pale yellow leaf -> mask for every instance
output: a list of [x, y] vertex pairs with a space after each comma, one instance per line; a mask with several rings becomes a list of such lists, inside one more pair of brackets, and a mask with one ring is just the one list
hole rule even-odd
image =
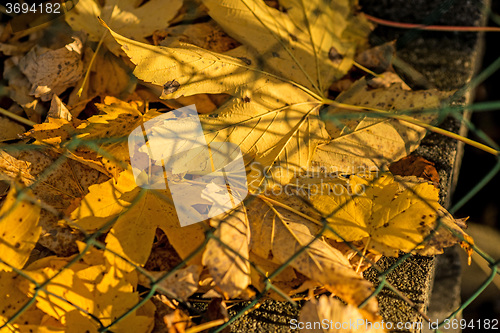
[[[350, 189], [341, 194], [321, 194], [311, 196], [310, 200], [314, 207], [324, 216], [335, 233], [328, 231], [324, 234], [337, 241], [354, 241], [365, 240], [365, 245], [369, 248], [387, 255], [397, 255], [398, 251], [410, 252], [422, 242], [429, 232], [429, 228], [434, 227], [439, 216], [439, 192], [436, 187], [425, 182], [417, 184], [410, 189], [399, 190], [399, 185], [390, 174], [384, 174], [377, 178], [369, 181], [356, 176], [350, 176]], [[377, 244], [382, 244], [381, 248]]]
[[190, 296], [198, 290], [198, 286], [200, 275], [203, 267], [199, 265], [189, 265], [188, 267], [179, 269], [173, 272], [165, 272], [147, 271], [147, 276], [143, 274], [139, 274], [139, 284], [149, 287], [151, 287], [151, 282], [150, 277], [157, 281], [168, 273], [171, 275], [154, 285], [160, 288], [156, 289], [170, 297], [187, 301], [188, 297]]
[[247, 213], [244, 206], [240, 205], [222, 218], [212, 222], [217, 223], [217, 228], [214, 234], [215, 238], [209, 240], [203, 256], [203, 264], [207, 266], [217, 286], [230, 298], [237, 297], [250, 283], [249, 243], [250, 233], [248, 222]]
[[[106, 0], [103, 7], [98, 0], [80, 0], [74, 9], [68, 11], [65, 15], [66, 22], [76, 31], [82, 30], [88, 33], [90, 41], [98, 41], [105, 35], [106, 31], [98, 22], [97, 17], [99, 16], [105, 20], [114, 29], [127, 37], [145, 42], [145, 37], [152, 35], [155, 30], [163, 29], [168, 26], [168, 22], [173, 19], [182, 5], [182, 0], [151, 0], [141, 5], [141, 1], [131, 0], [122, 0], [118, 1]], [[111, 38], [105, 38], [105, 45], [113, 52], [117, 54], [118, 48]]]
[[318, 299], [314, 299], [306, 303], [301, 310], [297, 324], [303, 326], [300, 332], [317, 333], [364, 333], [387, 332], [386, 328], [387, 324], [382, 321], [371, 322], [364, 317], [360, 310], [350, 304], [346, 305], [334, 298], [323, 295]]

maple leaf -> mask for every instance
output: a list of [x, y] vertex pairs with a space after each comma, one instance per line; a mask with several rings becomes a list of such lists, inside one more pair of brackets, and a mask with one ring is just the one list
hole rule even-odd
[[27, 261], [31, 252], [35, 246], [41, 233], [41, 228], [38, 224], [41, 209], [36, 199], [28, 200], [24, 198], [33, 197], [32, 191], [26, 189], [22, 190], [18, 188], [19, 184], [14, 183], [11, 188], [0, 210], [0, 257], [4, 263], [0, 263], [0, 269], [9, 271], [12, 267], [21, 269]]
[[123, 161], [130, 161], [127, 137], [127, 135], [143, 123], [162, 114], [154, 110], [149, 110], [143, 114], [138, 109], [141, 105], [134, 102], [128, 103], [107, 95], [103, 104], [96, 104], [97, 107], [103, 114], [96, 115], [88, 118], [86, 122], [78, 127], [78, 138], [90, 143], [98, 144], [97, 154], [102, 157], [102, 162], [106, 169], [116, 177], [122, 171], [127, 167], [123, 165]]
[[[137, 275], [135, 271], [120, 272], [117, 264], [113, 262], [115, 255], [95, 249], [91, 249], [83, 255], [81, 261], [74, 263], [65, 269], [62, 268], [73, 258], [65, 258], [47, 257], [36, 261], [26, 268], [25, 273], [38, 283], [42, 283], [49, 279], [49, 283], [36, 295], [36, 307], [66, 326], [67, 332], [78, 332], [86, 329], [90, 332], [97, 332], [100, 326], [91, 316], [98, 319], [103, 326], [111, 325], [119, 317], [134, 307], [140, 300], [137, 289]], [[122, 321], [112, 326], [113, 331], [130, 330], [140, 332], [150, 332], [153, 326], [155, 308], [149, 301], [139, 310], [133, 311]], [[29, 281], [24, 279], [18, 283], [17, 287], [33, 297], [35, 285]], [[79, 242], [78, 247], [82, 250], [86, 248], [85, 244]], [[79, 312], [83, 309], [87, 313]]]
[[[193, 252], [205, 239], [205, 226], [200, 223], [180, 228], [176, 211], [169, 192], [165, 190], [148, 190], [137, 187], [131, 170], [125, 170], [115, 179], [111, 179], [104, 183], [91, 186], [87, 195], [81, 200], [80, 204], [71, 214], [76, 226], [90, 232], [103, 228], [103, 232], [109, 231], [106, 240], [107, 247], [133, 262], [141, 265], [145, 264], [151, 250], [156, 228], [163, 229], [169, 241], [181, 258], [185, 258]], [[190, 260], [190, 263], [201, 263], [201, 254]], [[112, 226], [108, 223], [113, 220]], [[186, 239], [191, 239], [187, 243]]]
[[[167, 1], [159, 0], [152, 0], [141, 5], [141, 1], [131, 0], [126, 0], [114, 1], [106, 0], [102, 7], [100, 1], [94, 0], [79, 0], [75, 8], [65, 14], [65, 21], [76, 31], [82, 30], [87, 32], [91, 41], [99, 41], [104, 35], [106, 31], [97, 21], [98, 16], [104, 18], [114, 29], [127, 37], [145, 42], [145, 37], [152, 35], [154, 31], [164, 28], [168, 26], [168, 22], [173, 19], [182, 5], [182, 0], [171, 0]], [[112, 38], [105, 38], [104, 42], [110, 51], [117, 53], [118, 47]]]
[[[9, 272], [4, 270], [0, 270], [0, 296], [2, 300], [0, 303], [0, 324], [3, 328], [7, 321], [12, 319], [14, 315], [24, 307], [30, 300], [26, 293], [17, 288], [20, 279], [24, 278], [14, 272]], [[11, 321], [9, 325], [11, 325], [10, 329], [5, 328], [0, 330], [3, 333], [8, 331], [12, 332], [12, 327], [20, 331], [38, 330], [41, 332], [64, 332], [64, 326], [55, 320], [51, 320], [46, 317], [45, 313], [33, 306], [23, 312], [15, 321]]]
[[397, 256], [398, 251], [410, 252], [418, 245], [423, 242], [425, 237], [436, 224], [439, 217], [439, 190], [434, 186], [426, 182], [419, 183], [410, 188], [406, 188], [401, 191], [399, 185], [390, 174], [384, 174], [379, 177], [370, 181], [357, 176], [350, 176], [350, 192], [346, 189], [343, 193], [330, 195], [321, 194], [311, 196], [310, 200], [313, 206], [325, 217], [335, 233], [327, 231], [326, 236], [338, 241], [355, 241], [364, 240], [367, 247], [386, 255]]
[[[244, 153], [250, 156], [264, 168], [276, 165], [292, 168], [307, 168], [317, 145], [330, 139], [318, 117], [320, 108], [324, 103], [326, 83], [344, 75], [352, 64], [352, 57], [358, 44], [365, 40], [369, 29], [363, 20], [350, 14], [337, 22], [327, 15], [334, 9], [317, 1], [315, 5], [325, 10], [314, 11], [318, 18], [314, 22], [297, 12], [305, 9], [298, 4], [293, 16], [289, 16], [265, 5], [263, 1], [240, 1], [233, 0], [220, 2], [205, 1], [210, 13], [223, 27], [231, 25], [223, 20], [238, 19], [238, 27], [229, 28], [228, 32], [246, 46], [232, 50], [225, 54], [219, 54], [186, 44], [175, 47], [158, 47], [137, 42], [124, 37], [110, 29], [111, 33], [136, 66], [134, 73], [140, 79], [164, 87], [161, 98], [174, 98], [202, 93], [226, 93], [235, 96], [215, 113], [200, 117], [209, 144], [213, 141], [228, 141], [239, 145]], [[351, 36], [357, 35], [345, 28], [355, 29], [346, 19], [357, 22], [358, 38], [341, 41], [334, 31]], [[252, 170], [249, 177], [259, 187], [263, 178]], [[290, 176], [286, 174], [274, 179], [285, 184]], [[335, 50], [334, 58], [341, 62], [331, 61], [331, 49]], [[344, 9], [351, 14], [350, 6], [346, 4]]]

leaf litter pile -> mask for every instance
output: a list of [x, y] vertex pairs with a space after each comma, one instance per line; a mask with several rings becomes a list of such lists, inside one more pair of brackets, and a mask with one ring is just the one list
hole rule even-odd
[[[392, 70], [390, 58], [394, 50], [391, 44], [371, 48], [366, 39], [374, 27], [362, 16], [355, 0], [332, 1], [190, 0], [109, 1], [81, 0], [73, 10], [49, 24], [14, 34], [6, 23], [0, 27], [0, 50], [3, 59], [2, 120], [0, 163], [2, 187], [0, 261], [0, 331], [95, 332], [107, 326], [112, 332], [193, 331], [218, 326], [229, 320], [225, 302], [265, 297], [279, 300], [306, 299], [300, 314], [300, 321], [381, 320], [372, 283], [362, 277], [383, 255], [396, 257], [402, 252], [426, 255], [442, 254], [443, 248], [459, 243], [470, 253], [472, 240], [462, 229], [465, 220], [455, 220], [439, 203], [438, 178], [432, 163], [413, 156], [391, 165], [414, 151], [427, 132], [421, 123], [436, 125], [437, 116], [420, 110], [438, 108], [451, 93], [434, 90], [412, 91]], [[223, 215], [181, 228], [168, 190], [147, 190], [136, 185], [129, 156], [128, 135], [147, 121], [181, 106], [196, 104], [207, 142], [230, 142], [240, 146], [247, 169], [249, 194], [243, 203]], [[190, 314], [188, 304], [194, 300], [211, 302], [206, 313]], [[192, 209], [209, 209], [213, 201], [208, 198]]]

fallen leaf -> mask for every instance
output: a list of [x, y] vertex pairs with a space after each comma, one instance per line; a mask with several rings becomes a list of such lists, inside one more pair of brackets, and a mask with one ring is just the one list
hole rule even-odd
[[[110, 325], [118, 318], [133, 308], [140, 300], [137, 289], [137, 277], [135, 272], [120, 276], [116, 274], [116, 266], [110, 264], [103, 256], [103, 251], [92, 250], [88, 253], [93, 257], [88, 261], [93, 262], [100, 256], [100, 263], [93, 265], [88, 263], [84, 260], [74, 263], [65, 269], [61, 269], [73, 258], [61, 258], [49, 257], [36, 261], [27, 268], [25, 273], [38, 283], [43, 283], [50, 278], [50, 282], [38, 292], [36, 299], [36, 307], [65, 325], [68, 332], [79, 332], [82, 327], [92, 332], [97, 332], [100, 326], [93, 318], [99, 319], [100, 323], [105, 326]], [[130, 312], [122, 321], [111, 326], [112, 331], [132, 330], [136, 332], [151, 332], [153, 325], [154, 306], [148, 302], [138, 310]], [[22, 280], [17, 287], [32, 297], [34, 292], [35, 285], [27, 280]]]
[[[344, 3], [337, 5], [345, 12], [349, 13], [346, 18], [328, 6], [315, 1], [304, 4], [289, 2], [291, 8], [288, 15], [267, 6], [262, 1], [250, 1], [244, 2], [231, 0], [222, 2], [204, 1], [211, 16], [234, 38], [245, 44], [223, 55], [190, 45], [184, 44], [174, 47], [157, 47], [128, 39], [111, 30], [112, 34], [136, 66], [134, 73], [138, 78], [164, 88], [161, 98], [174, 98], [202, 93], [216, 94], [221, 93], [232, 94], [234, 98], [222, 106], [217, 112], [200, 118], [207, 136], [207, 142], [218, 141], [228, 141], [238, 145], [247, 156], [252, 156], [259, 167], [270, 173], [269, 168], [274, 165], [293, 170], [308, 167], [317, 144], [328, 142], [329, 138], [318, 118], [318, 111], [323, 102], [322, 96], [331, 81], [344, 75], [352, 65], [352, 57], [357, 46], [365, 42], [369, 29], [364, 20], [351, 14], [350, 4]], [[252, 170], [248, 177], [253, 189], [259, 188], [263, 181], [263, 173], [259, 170]], [[302, 13], [314, 6], [324, 9], [314, 12], [320, 17], [309, 25]], [[289, 172], [273, 176], [274, 180], [285, 184], [290, 178]], [[346, 38], [340, 43], [340, 36]], [[337, 19], [331, 19], [333, 14]]]
[[51, 102], [51, 105], [47, 115], [48, 118], [63, 119], [69, 121], [71, 121], [73, 117], [66, 106], [64, 104], [57, 95], [53, 95]]
[[410, 155], [392, 163], [389, 167], [390, 172], [395, 175], [408, 176], [414, 176], [418, 177], [423, 178], [432, 182], [437, 186], [439, 185], [439, 176], [437, 171], [433, 163], [427, 160], [420, 156], [416, 155]]
[[156, 32], [153, 36], [154, 45], [167, 46], [174, 45], [179, 42], [192, 44], [211, 51], [222, 53], [241, 45], [237, 41], [230, 37], [213, 21], [206, 22], [184, 25], [178, 25], [165, 29], [160, 32]]
[[[348, 260], [337, 250], [321, 239], [320, 233], [322, 228], [318, 225], [294, 213], [289, 209], [285, 209], [281, 206], [275, 206], [270, 202], [256, 198], [247, 207], [252, 237], [251, 251], [256, 253], [265, 258], [271, 257], [273, 262], [281, 264], [287, 263], [299, 272], [322, 285], [349, 304], [359, 305], [373, 292], [373, 286], [369, 281], [365, 280], [353, 270]], [[377, 300], [372, 297], [365, 309], [375, 317], [377, 312]], [[298, 251], [302, 251], [293, 261], [288, 262]], [[272, 198], [284, 203], [283, 198]]]
[[323, 295], [318, 299], [314, 299], [305, 303], [300, 312], [298, 321], [304, 325], [304, 331], [312, 333], [362, 333], [388, 332], [385, 328], [388, 325], [383, 321], [371, 322], [365, 318], [360, 310], [350, 304], [346, 305], [334, 298]]
[[21, 269], [28, 260], [31, 252], [34, 248], [41, 234], [41, 229], [38, 224], [41, 209], [37, 201], [33, 197], [31, 190], [18, 188], [19, 184], [13, 183], [11, 188], [0, 210], [0, 257], [4, 263], [0, 263], [0, 269], [9, 271], [13, 268]]
[[31, 89], [31, 84], [24, 74], [19, 70], [19, 62], [20, 56], [12, 57], [4, 61], [4, 67], [3, 78], [8, 81], [8, 96], [20, 106], [21, 106], [28, 118], [30, 120], [36, 123], [40, 123], [42, 116], [45, 112], [45, 108], [40, 101], [29, 94]]
[[[357, 115], [351, 111], [347, 111], [330, 107], [323, 117], [326, 122], [326, 129], [333, 139], [329, 144], [319, 146], [313, 159], [313, 165], [319, 165], [338, 171], [354, 174], [360, 170], [380, 169], [384, 166], [407, 155], [417, 148], [427, 131], [422, 127], [398, 120], [387, 118], [380, 118], [363, 111]], [[441, 100], [449, 96], [451, 92], [442, 92], [437, 90], [419, 91], [409, 91], [402, 88], [400, 84], [394, 84], [387, 88], [370, 89], [365, 79], [361, 79], [338, 97], [336, 101], [345, 104], [390, 111], [399, 110], [406, 110], [417, 111], [426, 108], [436, 108], [440, 106]], [[436, 115], [427, 113], [413, 117], [429, 124], [436, 119]]]
[[78, 138], [91, 144], [97, 145], [99, 147], [96, 152], [103, 157], [102, 161], [107, 170], [117, 178], [118, 173], [124, 170], [123, 162], [130, 161], [128, 143], [128, 135], [137, 127], [148, 120], [158, 116], [162, 114], [154, 110], [149, 110], [144, 114], [140, 112], [138, 108], [140, 104], [135, 102], [128, 103], [112, 97], [108, 95], [104, 100], [104, 104], [96, 104], [97, 108], [104, 114], [95, 115], [87, 119], [86, 123], [83, 124], [78, 127]]
[[325, 235], [337, 241], [358, 241], [363, 240], [365, 249], [377, 251], [385, 255], [397, 256], [399, 251], [409, 252], [415, 249], [429, 233], [428, 228], [435, 227], [441, 207], [438, 202], [439, 198], [439, 190], [425, 182], [416, 184], [410, 188], [405, 188], [401, 191], [400, 186], [390, 174], [383, 174], [372, 180], [366, 180], [357, 176], [351, 176], [349, 181], [350, 187], [340, 194], [321, 194], [311, 196], [310, 200], [313, 206], [324, 216], [335, 233], [328, 230]]
[[1, 116], [0, 117], [0, 142], [19, 139], [21, 136], [25, 131], [25, 127], [16, 122], [11, 120], [8, 118]]
[[[170, 297], [187, 301], [188, 297], [195, 293], [198, 289], [198, 284], [202, 267], [198, 265], [189, 265], [188, 267], [176, 270], [168, 277], [159, 282], [155, 283], [155, 286], [160, 287], [158, 290]], [[147, 277], [143, 274], [139, 274], [139, 284], [143, 285], [147, 287], [151, 287], [151, 278], [158, 280], [170, 272], [161, 272], [147, 271]]]
[[[87, 195], [83, 198], [78, 206], [71, 215], [75, 224], [87, 231], [94, 232], [98, 229], [107, 226], [103, 231], [104, 232], [111, 228], [106, 239], [107, 248], [112, 250], [133, 262], [141, 265], [145, 264], [149, 255], [157, 227], [165, 232], [170, 243], [183, 260], [194, 251], [205, 240], [205, 225], [199, 223], [183, 227], [179, 225], [176, 211], [169, 192], [162, 190], [145, 190], [136, 186], [132, 172], [128, 170], [121, 173], [116, 180], [112, 179], [105, 183], [98, 185], [91, 186]], [[190, 260], [191, 264], [201, 263], [201, 253]], [[114, 224], [108, 224], [114, 219]], [[186, 239], [191, 239], [187, 243]]]
[[19, 66], [20, 70], [24, 73], [32, 85], [30, 94], [45, 101], [51, 100], [53, 94], [58, 95], [63, 92], [68, 88], [74, 86], [83, 73], [83, 65], [81, 60], [83, 44], [81, 37], [73, 37], [74, 42], [66, 45], [65, 47], [55, 50], [44, 48], [37, 45], [20, 60]]
[[[146, 41], [145, 37], [152, 35], [154, 31], [164, 28], [168, 26], [168, 22], [173, 19], [182, 5], [182, 0], [171, 0], [167, 1], [159, 0], [153, 0], [143, 3], [133, 0], [122, 0], [118, 2], [114, 1], [106, 0], [102, 6], [100, 1], [94, 0], [79, 0], [75, 8], [65, 14], [65, 21], [76, 31], [84, 30], [89, 36], [89, 40], [94, 41], [98, 41], [105, 35], [106, 31], [97, 21], [97, 17], [99, 16], [106, 20], [112, 28], [129, 38], [144, 42]], [[109, 50], [116, 54], [118, 53], [119, 49], [118, 45], [109, 36], [103, 40]]]
[[192, 325], [189, 315], [179, 309], [175, 309], [172, 313], [168, 314], [163, 317], [163, 320], [168, 330], [167, 333], [184, 333], [188, 327]]
[[216, 223], [217, 228], [214, 233], [214, 237], [209, 240], [203, 255], [202, 263], [207, 266], [216, 284], [228, 298], [233, 298], [238, 296], [250, 283], [249, 243], [250, 233], [246, 211], [244, 206], [240, 205], [222, 218], [216, 220], [212, 219], [210, 223]]
[[73, 202], [77, 198], [85, 196], [90, 185], [103, 181], [106, 177], [99, 172], [76, 161], [67, 158], [48, 148], [37, 150], [33, 149], [27, 150], [16, 150], [0, 151], [0, 175], [6, 179], [15, 179], [19, 174], [21, 182], [28, 186], [32, 186], [34, 197], [40, 200], [42, 204], [47, 205], [47, 209], [41, 209], [39, 224], [43, 231], [39, 241], [44, 246], [61, 255], [69, 255], [76, 251], [75, 242], [81, 235], [64, 226], [59, 225], [60, 214], [64, 212]]

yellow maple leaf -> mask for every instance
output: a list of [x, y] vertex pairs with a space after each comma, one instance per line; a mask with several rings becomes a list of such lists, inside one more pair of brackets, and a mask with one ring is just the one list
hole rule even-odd
[[350, 176], [350, 191], [345, 191], [341, 193], [312, 195], [310, 199], [313, 206], [327, 219], [328, 223], [335, 232], [327, 231], [325, 235], [337, 241], [353, 241], [366, 240], [365, 246], [382, 252], [387, 255], [396, 255], [399, 250], [409, 252], [422, 242], [428, 234], [430, 229], [435, 226], [439, 217], [439, 190], [433, 185], [423, 182], [415, 185], [411, 188], [400, 191], [400, 186], [390, 174], [384, 174], [373, 180], [367, 180], [357, 176]]
[[0, 257], [4, 263], [0, 263], [0, 269], [9, 271], [12, 267], [21, 269], [27, 261], [41, 234], [41, 228], [38, 223], [40, 217], [41, 207], [37, 204], [38, 200], [34, 199], [31, 190], [26, 189], [22, 190], [18, 188], [19, 184], [13, 184], [0, 210]]
[[124, 162], [129, 161], [128, 134], [143, 123], [162, 114], [154, 110], [147, 110], [144, 114], [138, 109], [143, 106], [142, 102], [132, 102], [128, 103], [107, 95], [104, 100], [104, 104], [96, 104], [97, 108], [103, 113], [91, 117], [77, 128], [78, 138], [82, 140], [89, 148], [94, 149], [101, 158], [102, 163], [108, 172], [115, 177], [127, 167]]
[[[86, 231], [93, 232], [100, 228], [105, 227], [108, 222], [112, 221], [112, 225], [108, 225], [102, 232], [111, 229], [106, 238], [107, 247], [135, 263], [142, 265], [146, 262], [150, 252], [155, 234], [156, 228], [162, 229], [168, 237], [169, 241], [181, 257], [185, 258], [204, 242], [206, 226], [200, 223], [182, 227], [178, 224], [178, 218], [169, 192], [165, 190], [148, 190], [137, 187], [133, 174], [129, 169], [119, 174], [116, 180], [112, 179], [104, 183], [89, 187], [89, 193], [82, 200], [80, 204], [71, 215], [77, 225]], [[191, 263], [201, 263], [201, 254], [192, 259]]]
[[[95, 249], [91, 249], [82, 256], [83, 260], [73, 263], [67, 268], [63, 269], [73, 257], [67, 258], [46, 257], [31, 264], [24, 272], [39, 284], [49, 281], [36, 295], [36, 307], [66, 327], [66, 332], [81, 332], [88, 328], [90, 332], [98, 332], [100, 327], [111, 325], [120, 317], [132, 309], [141, 300], [137, 291], [137, 273], [133, 271], [119, 272], [119, 266], [108, 260], [115, 255]], [[130, 330], [137, 332], [150, 332], [153, 327], [155, 307], [148, 301], [141, 311], [137, 310], [129, 313], [127, 317], [112, 326], [111, 330], [119, 332]], [[17, 283], [17, 287], [28, 295], [33, 297], [36, 285], [25, 279]], [[80, 250], [87, 249], [83, 243], [79, 243]]]
[[[136, 66], [134, 74], [141, 79], [164, 88], [161, 98], [175, 98], [203, 93], [226, 93], [235, 97], [220, 107], [216, 113], [200, 117], [208, 141], [228, 141], [238, 145], [247, 156], [259, 164], [266, 174], [272, 173], [269, 168], [275, 165], [294, 170], [308, 167], [317, 145], [330, 139], [319, 119], [319, 109], [324, 104], [328, 85], [334, 80], [344, 76], [353, 64], [353, 56], [357, 47], [365, 42], [370, 29], [363, 18], [354, 15], [353, 3], [346, 1], [331, 6], [318, 0], [307, 2], [288, 1], [290, 14], [283, 13], [257, 0], [228, 0], [224, 1], [204, 1], [211, 15], [226, 31], [244, 45], [221, 55], [186, 43], [175, 47], [158, 47], [131, 40], [110, 29], [111, 33]], [[256, 190], [263, 183], [263, 173], [260, 169], [249, 171], [250, 190]], [[285, 183], [291, 178], [290, 173], [276, 173], [272, 176], [276, 182]], [[348, 15], [338, 15], [339, 10]]]

